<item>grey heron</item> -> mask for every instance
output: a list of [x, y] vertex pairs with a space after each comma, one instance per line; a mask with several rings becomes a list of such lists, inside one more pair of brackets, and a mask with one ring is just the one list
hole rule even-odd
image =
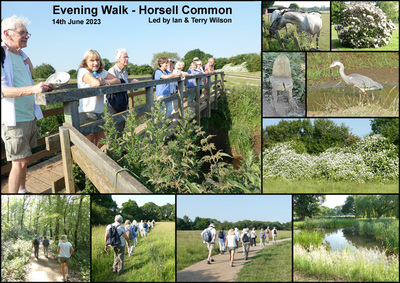
[[376, 90], [374, 89], [380, 90], [383, 88], [382, 85], [365, 76], [358, 74], [350, 74], [349, 76], [345, 75], [344, 70], [344, 65], [339, 61], [334, 61], [327, 69], [332, 67], [339, 66], [340, 66], [339, 72], [342, 78], [348, 85], [352, 85], [354, 90], [354, 86], [363, 91], [365, 95], [367, 90]]

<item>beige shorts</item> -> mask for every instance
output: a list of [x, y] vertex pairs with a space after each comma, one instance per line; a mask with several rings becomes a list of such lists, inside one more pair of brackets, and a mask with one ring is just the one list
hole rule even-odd
[[2, 124], [1, 131], [1, 136], [4, 141], [7, 161], [12, 161], [22, 159], [27, 157], [32, 156], [32, 148], [37, 147], [37, 139], [36, 134], [37, 130], [37, 126], [36, 119], [32, 121], [24, 122], [17, 122], [15, 126], [7, 126]]
[[80, 125], [81, 125], [89, 123], [96, 121], [100, 119], [103, 119], [104, 114], [102, 113], [84, 112], [80, 113], [79, 112], [79, 117]]
[[215, 247], [215, 243], [207, 243], [207, 246], [209, 251], [213, 251]]

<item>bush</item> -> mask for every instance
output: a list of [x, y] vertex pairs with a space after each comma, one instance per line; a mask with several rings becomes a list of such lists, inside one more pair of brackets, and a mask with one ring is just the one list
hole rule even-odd
[[338, 33], [339, 41], [342, 46], [356, 48], [368, 48], [372, 47], [377, 48], [388, 44], [395, 26], [391, 21], [386, 19], [386, 16], [381, 9], [370, 3], [356, 3], [347, 5], [347, 6], [340, 15], [343, 19], [342, 23], [335, 26], [335, 29]]

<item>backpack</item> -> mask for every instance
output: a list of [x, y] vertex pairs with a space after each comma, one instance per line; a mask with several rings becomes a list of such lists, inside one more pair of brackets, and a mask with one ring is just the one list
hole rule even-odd
[[38, 239], [35, 238], [33, 242], [34, 245], [39, 245], [39, 243]]
[[147, 229], [147, 223], [144, 223], [143, 226], [143, 228]]
[[49, 246], [49, 240], [48, 239], [44, 239], [42, 244], [44, 245], [42, 246], [47, 246], [45, 247]]
[[136, 225], [134, 228], [135, 233], [136, 231], [137, 233], [138, 228]]
[[109, 233], [108, 233], [106, 241], [106, 245], [115, 246], [120, 246], [121, 244], [120, 236], [117, 229], [120, 225], [116, 226], [111, 225], [110, 230], [109, 228]]
[[208, 243], [212, 242], [211, 241], [211, 234], [209, 230], [210, 229], [205, 229], [202, 234], [203, 237], [205, 242]]
[[243, 237], [243, 241], [244, 243], [249, 242], [250, 242], [250, 240], [247, 233], [244, 233]]
[[277, 230], [275, 230], [277, 229], [273, 230], [273, 232], [276, 236], [277, 234]]
[[135, 238], [136, 234], [135, 231], [135, 229], [132, 224], [129, 229], [130, 235], [129, 239], [131, 240]]
[[266, 236], [264, 231], [260, 232], [260, 238], [265, 238]]
[[[108, 102], [114, 109], [117, 113], [120, 112], [124, 111], [127, 109], [128, 103], [128, 96], [127, 91], [123, 91], [121, 92], [120, 92], [108, 94], [106, 96]], [[120, 78], [121, 83], [126, 83], [124, 79]]]
[[224, 237], [223, 233], [221, 230], [218, 234], [218, 238], [223, 239]]
[[152, 80], [155, 80], [155, 74], [157, 70], [161, 70], [162, 69], [158, 68], [157, 69], [153, 71], [152, 76]]

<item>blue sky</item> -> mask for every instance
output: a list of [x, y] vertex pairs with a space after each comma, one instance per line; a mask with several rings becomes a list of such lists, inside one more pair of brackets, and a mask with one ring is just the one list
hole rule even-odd
[[[261, 1], [255, 1], [240, 2], [234, 1], [182, 1], [174, 2], [170, 1], [158, 2], [152, 1], [142, 2], [86, 1], [76, 2], [30, 1], [26, 2], [14, 1], [1, 1], [1, 19], [14, 15], [27, 17], [32, 23], [26, 28], [32, 35], [28, 42], [28, 47], [24, 49], [35, 66], [45, 63], [52, 65], [58, 71], [67, 71], [71, 69], [77, 69], [85, 51], [90, 48], [98, 51], [102, 57], [114, 62], [114, 54], [117, 49], [123, 47], [128, 49], [131, 63], [140, 65], [149, 64], [154, 54], [163, 51], [176, 52], [181, 58], [189, 51], [197, 48], [216, 57], [229, 57], [245, 53], [261, 53]], [[232, 19], [232, 23], [217, 24], [189, 23], [173, 24], [149, 23], [149, 19], [153, 19], [158, 17], [171, 19], [172, 17], [185, 19], [187, 16], [190, 21], [192, 17], [207, 19], [216, 15], [209, 15], [183, 14], [182, 9], [186, 5], [195, 8], [203, 7], [232, 8], [232, 15], [220, 15], [221, 18]], [[98, 14], [95, 18], [90, 14], [83, 15], [53, 14], [53, 5], [59, 5], [63, 9], [70, 7], [89, 8], [97, 7]], [[178, 15], [149, 15], [139, 14], [139, 5], [149, 8], [170, 7], [178, 4]], [[115, 6], [124, 5], [128, 8], [128, 15], [104, 15], [100, 6], [108, 4]], [[53, 19], [65, 19], [67, 23], [71, 20], [100, 19], [102, 24], [82, 25], [61, 25], [53, 24]]]
[[291, 205], [292, 201], [291, 195], [177, 195], [177, 216], [181, 218], [186, 214], [193, 222], [196, 217], [217, 219], [219, 221], [224, 221], [235, 222], [240, 220], [276, 221], [283, 223], [291, 221], [292, 217]]
[[[332, 120], [336, 123], [334, 124], [340, 125], [343, 123], [350, 128], [350, 131], [354, 134], [362, 138], [371, 133], [370, 120], [371, 119], [365, 118], [356, 118], [348, 119], [342, 118], [338, 118], [336, 119], [330, 119], [328, 120]], [[263, 128], [270, 125], [275, 125], [279, 123], [282, 119], [265, 119], [264, 117], [263, 122]], [[298, 118], [294, 119], [291, 119], [285, 118], [286, 121], [298, 120]], [[310, 119], [311, 121], [315, 119]]]
[[152, 202], [159, 206], [162, 206], [168, 203], [173, 204], [175, 203], [175, 195], [156, 195], [150, 194], [152, 195], [112, 195], [112, 199], [117, 202], [116, 203], [120, 209], [122, 205], [122, 203], [126, 202], [130, 199], [136, 201], [136, 202], [140, 207], [149, 202]]

